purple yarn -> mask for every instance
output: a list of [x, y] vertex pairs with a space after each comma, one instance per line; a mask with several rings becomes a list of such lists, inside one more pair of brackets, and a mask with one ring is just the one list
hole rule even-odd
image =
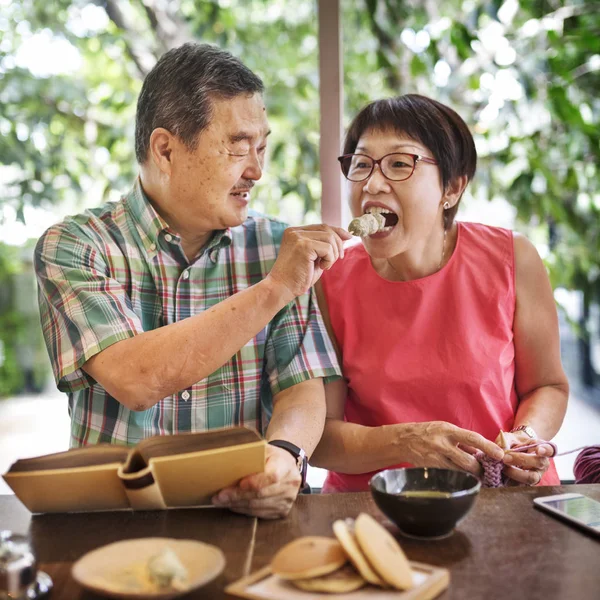
[[[482, 466], [483, 470], [482, 485], [485, 487], [495, 488], [505, 486], [509, 479], [502, 472], [504, 465], [503, 461], [492, 458], [480, 451], [475, 456]], [[543, 441], [524, 446], [512, 448], [510, 451], [515, 452], [524, 452], [543, 444], [547, 444], [553, 447], [554, 452], [552, 456], [555, 456], [557, 452], [557, 446], [552, 442]], [[600, 478], [600, 461], [596, 466], [595, 476]], [[600, 447], [597, 447], [599, 451], [596, 459], [600, 458]], [[582, 451], [577, 460], [581, 457]], [[588, 468], [586, 462], [586, 469]]]
[[600, 446], [591, 446], [583, 449], [578, 455], [575, 461], [574, 466], [575, 483], [600, 483]]
[[483, 487], [496, 488], [505, 485], [504, 476], [502, 472], [503, 466], [503, 461], [489, 457], [480, 451], [475, 456], [482, 466], [483, 470], [483, 474], [482, 483]]

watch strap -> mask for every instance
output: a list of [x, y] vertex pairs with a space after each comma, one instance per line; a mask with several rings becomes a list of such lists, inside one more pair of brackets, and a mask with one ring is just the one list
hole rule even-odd
[[537, 435], [535, 431], [531, 426], [527, 425], [520, 425], [510, 430], [511, 433], [522, 431], [530, 438], [533, 439], [537, 439]]
[[270, 440], [268, 444], [285, 450], [294, 456], [301, 478], [301, 489], [305, 487], [306, 483], [308, 460], [306, 453], [303, 449], [286, 440]]

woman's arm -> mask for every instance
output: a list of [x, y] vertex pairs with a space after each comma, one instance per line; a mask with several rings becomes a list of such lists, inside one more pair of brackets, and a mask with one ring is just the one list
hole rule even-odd
[[[552, 290], [544, 265], [532, 243], [519, 234], [514, 234], [516, 284], [516, 308], [514, 322], [515, 364], [515, 380], [519, 403], [513, 426], [528, 425], [533, 428], [540, 440], [551, 440], [559, 430], [566, 412], [569, 389], [568, 381], [561, 365], [558, 319]], [[511, 464], [536, 473], [523, 473], [514, 469], [506, 470], [507, 475], [522, 483], [537, 483], [548, 466], [548, 461], [531, 456], [513, 453]], [[524, 434], [520, 434], [520, 442], [525, 443], [533, 441]], [[549, 455], [548, 447], [543, 447], [541, 454]]]
[[[354, 474], [369, 472], [404, 462], [419, 466], [458, 468], [478, 474], [481, 466], [472, 455], [459, 448], [459, 444], [474, 447], [500, 460], [504, 454], [498, 446], [474, 432], [465, 430], [441, 421], [387, 425], [376, 427], [369, 427], [344, 421], [344, 408], [347, 395], [347, 386], [345, 380], [341, 379], [325, 385], [327, 412], [323, 436], [311, 459], [312, 465], [343, 473]], [[342, 354], [332, 329], [328, 309], [320, 282], [314, 287], [325, 324], [342, 365]]]

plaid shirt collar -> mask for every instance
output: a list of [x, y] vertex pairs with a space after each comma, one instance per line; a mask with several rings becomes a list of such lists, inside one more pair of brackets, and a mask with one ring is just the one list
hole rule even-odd
[[[175, 241], [180, 241], [179, 235], [171, 229], [166, 221], [158, 214], [143, 190], [139, 176], [133, 187], [124, 199], [126, 207], [135, 223], [148, 259], [154, 259], [160, 247], [160, 237], [169, 234]], [[202, 250], [197, 258], [208, 252], [212, 262], [216, 263], [219, 250], [230, 245], [232, 241], [231, 227], [226, 229], [215, 231], [209, 242]]]

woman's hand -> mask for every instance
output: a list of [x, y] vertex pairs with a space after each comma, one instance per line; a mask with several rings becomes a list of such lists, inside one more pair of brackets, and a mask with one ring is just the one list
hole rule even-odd
[[504, 457], [504, 451], [495, 443], [488, 440], [476, 432], [460, 428], [447, 422], [441, 421], [408, 424], [403, 425], [401, 430], [406, 451], [407, 461], [415, 466], [428, 467], [438, 467], [463, 470], [478, 476], [482, 473], [481, 465], [473, 455], [478, 449], [493, 458], [501, 461]]
[[[503, 461], [505, 464], [503, 473], [512, 480], [512, 485], [535, 485], [539, 484], [544, 474], [550, 466], [549, 457], [554, 455], [554, 449], [550, 444], [542, 444], [525, 452], [511, 452], [509, 449], [505, 454]], [[508, 449], [539, 443], [545, 441], [534, 438], [530, 438], [524, 431], [509, 433], [502, 433]], [[495, 442], [500, 443], [500, 435]]]

